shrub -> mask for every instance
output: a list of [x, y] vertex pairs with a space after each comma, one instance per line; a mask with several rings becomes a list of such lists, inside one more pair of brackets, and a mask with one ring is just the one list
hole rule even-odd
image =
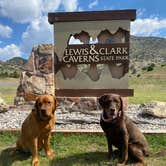
[[15, 78], [19, 78], [20, 75], [19, 74], [17, 71], [14, 71], [12, 74], [11, 72], [9, 77]]
[[154, 69], [155, 65], [156, 64], [152, 63], [148, 65], [147, 70], [148, 71], [152, 71]]
[[142, 74], [137, 74], [137, 77], [140, 77], [141, 75]]
[[1, 72], [0, 74], [0, 78], [5, 78], [9, 76], [7, 72]]

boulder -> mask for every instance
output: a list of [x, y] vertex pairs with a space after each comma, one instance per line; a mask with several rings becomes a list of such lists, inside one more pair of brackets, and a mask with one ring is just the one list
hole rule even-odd
[[53, 72], [52, 68], [53, 70], [52, 63], [53, 65], [52, 58], [53, 46], [50, 44], [42, 44], [37, 47], [37, 51], [33, 54], [35, 54], [34, 59], [34, 63], [36, 71], [46, 74], [52, 73]]
[[53, 48], [52, 44], [41, 44], [38, 46], [38, 50], [39, 54], [52, 55], [53, 49]]
[[25, 71], [35, 72], [34, 59], [34, 55], [35, 57], [34, 53], [34, 49], [33, 49], [29, 58], [27, 62], [24, 66], [23, 69]]
[[9, 107], [8, 106], [1, 97], [0, 99], [0, 113], [2, 113], [8, 111]]
[[149, 103], [145, 105], [145, 104], [141, 106], [142, 108], [143, 113], [146, 114], [151, 115], [155, 117], [162, 118], [166, 118], [166, 102], [154, 101], [153, 101]]
[[43, 44], [33, 47], [31, 54], [28, 61], [23, 68], [24, 70], [21, 74], [20, 79], [20, 83], [17, 89], [17, 93], [15, 98], [14, 100], [14, 104], [17, 105], [25, 104], [30, 101], [34, 101], [38, 95], [44, 94], [46, 93], [50, 94], [54, 94], [54, 78], [52, 52], [53, 54], [53, 46], [50, 44]]
[[25, 101], [24, 97], [20, 96], [18, 97], [17, 95], [14, 100], [14, 105], [18, 105], [16, 106], [21, 105], [23, 105]]
[[21, 85], [22, 85], [23, 88], [25, 93], [31, 93], [29, 92], [37, 94], [41, 94], [45, 93], [45, 87], [46, 89], [45, 84], [46, 84], [45, 79], [43, 76], [38, 76], [36, 75], [28, 76], [25, 72], [24, 79]]

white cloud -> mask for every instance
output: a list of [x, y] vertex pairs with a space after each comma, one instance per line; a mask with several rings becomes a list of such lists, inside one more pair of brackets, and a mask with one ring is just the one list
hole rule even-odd
[[78, 11], [81, 12], [85, 10], [81, 7], [78, 7]]
[[74, 36], [71, 36], [69, 40], [69, 45], [73, 45], [82, 44], [84, 43], [79, 40], [80, 39], [75, 39]]
[[158, 34], [159, 30], [164, 29], [166, 28], [166, 19], [160, 19], [156, 17], [154, 18], [148, 18], [142, 19], [138, 19], [134, 22], [131, 23], [131, 33], [132, 35], [145, 36], [156, 36], [154, 35]]
[[0, 24], [0, 36], [9, 38], [11, 36], [13, 29], [12, 31], [12, 27], [11, 29], [9, 26], [7, 26]]
[[26, 30], [22, 35], [22, 41], [21, 50], [26, 53], [28, 53], [33, 49], [31, 48], [35, 45], [46, 43], [52, 43], [53, 39], [53, 27], [48, 22], [48, 18], [45, 16], [44, 16], [31, 22], [29, 26], [28, 26]]
[[41, 14], [41, 0], [11, 0], [0, 0], [0, 6], [1, 12], [0, 10], [0, 15], [5, 16], [6, 16], [13, 19], [15, 22], [19, 22], [23, 23], [31, 21], [35, 18], [39, 17]]
[[98, 39], [97, 37], [94, 41], [92, 37], [90, 37], [90, 39], [89, 43], [92, 44], [97, 44], [98, 43]]
[[91, 9], [92, 7], [93, 9], [93, 7], [98, 5], [98, 0], [96, 0], [92, 2], [87, 6]]
[[78, 10], [78, 0], [42, 0], [42, 12], [46, 13], [51, 12], [53, 12], [59, 9], [60, 6], [63, 5], [65, 11], [70, 12]]
[[1, 60], [5, 61], [14, 57], [21, 57], [21, 52], [19, 47], [14, 44], [9, 44], [11, 45], [8, 45], [2, 48], [0, 48], [0, 60]]
[[60, 6], [62, 1], [60, 0], [43, 0], [42, 3], [42, 11], [45, 13], [56, 11]]
[[78, 1], [76, 0], [63, 0], [62, 3], [64, 6], [65, 11], [70, 12], [76, 11], [78, 8]]
[[[22, 39], [20, 43], [21, 47], [21, 51], [29, 54], [32, 49], [33, 46], [36, 45], [44, 43], [52, 43], [53, 39], [53, 27], [48, 22], [47, 12], [53, 12], [57, 11], [60, 7], [63, 7], [65, 11], [69, 11], [70, 12], [83, 9], [78, 5], [78, 0], [11, 0], [0, 0], [0, 16], [5, 17], [11, 18], [14, 21], [20, 23], [28, 23], [26, 30], [22, 33]], [[8, 36], [12, 35], [9, 32], [7, 36]]]
[[59, 9], [61, 5], [63, 6], [65, 11], [69, 11], [70, 12], [75, 11], [79, 9], [78, 4], [78, 0], [11, 0], [0, 0], [0, 16], [3, 16], [11, 18], [14, 21], [20, 23], [25, 23], [33, 21], [35, 19], [39, 18], [44, 15], [47, 15], [48, 12], [53, 12]]

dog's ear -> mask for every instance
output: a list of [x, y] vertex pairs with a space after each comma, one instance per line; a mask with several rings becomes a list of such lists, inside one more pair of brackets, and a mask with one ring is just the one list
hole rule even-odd
[[124, 111], [123, 100], [121, 96], [119, 97], [120, 99], [121, 104], [120, 102], [121, 105], [120, 110], [123, 111]]
[[104, 108], [105, 102], [108, 97], [108, 95], [104, 95], [102, 96], [98, 99], [98, 101], [99, 103], [102, 108]]
[[33, 111], [38, 110], [38, 108], [39, 98], [37, 98], [35, 102], [34, 107], [32, 110]]
[[123, 100], [121, 96], [119, 96], [120, 102], [120, 106], [121, 104], [119, 111], [119, 116], [123, 116], [124, 111], [124, 107]]
[[57, 101], [54, 95], [51, 94], [51, 96], [52, 96], [54, 100], [53, 113], [55, 112], [57, 104]]

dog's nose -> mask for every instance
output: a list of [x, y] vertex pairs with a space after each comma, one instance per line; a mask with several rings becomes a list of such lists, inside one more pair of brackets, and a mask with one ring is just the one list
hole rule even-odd
[[116, 109], [111, 108], [111, 112], [113, 112], [114, 114], [115, 110]]
[[46, 110], [45, 109], [41, 109], [41, 111], [44, 115], [46, 112]]

